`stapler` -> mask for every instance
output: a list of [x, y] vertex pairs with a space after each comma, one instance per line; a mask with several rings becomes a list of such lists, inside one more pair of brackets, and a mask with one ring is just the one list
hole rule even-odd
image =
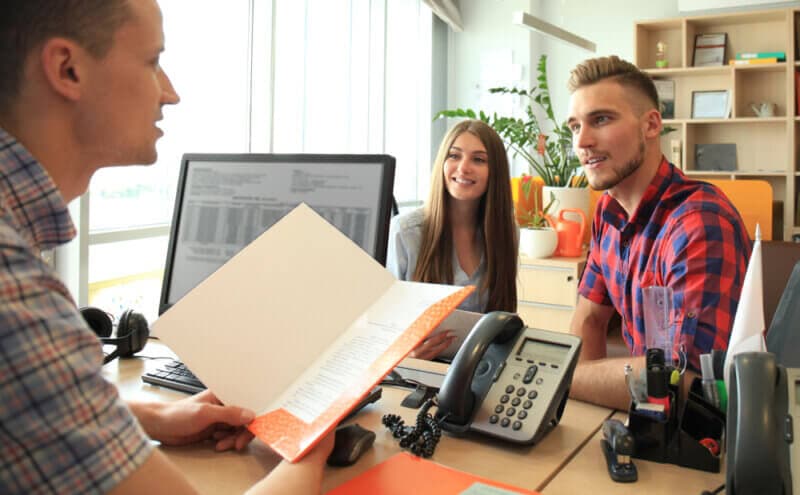
[[632, 482], [637, 481], [638, 476], [636, 467], [631, 460], [634, 450], [634, 440], [631, 434], [621, 421], [614, 419], [609, 419], [604, 422], [602, 427], [603, 439], [601, 439], [601, 448], [605, 456], [608, 470], [611, 479], [617, 482]]

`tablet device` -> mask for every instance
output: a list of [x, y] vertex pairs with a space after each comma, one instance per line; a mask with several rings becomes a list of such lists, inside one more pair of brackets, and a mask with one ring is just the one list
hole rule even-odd
[[457, 337], [448, 348], [443, 351], [437, 358], [440, 359], [452, 360], [469, 333], [478, 321], [484, 314], [480, 313], [460, 310], [454, 310], [431, 334], [431, 336], [448, 330]]

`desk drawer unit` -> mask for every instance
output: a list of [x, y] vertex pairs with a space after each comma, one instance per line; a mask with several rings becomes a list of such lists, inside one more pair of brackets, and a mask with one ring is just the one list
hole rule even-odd
[[585, 258], [550, 258], [541, 260], [521, 258], [518, 276], [518, 312], [526, 325], [547, 330], [567, 332], [577, 301], [577, 287], [585, 262]]

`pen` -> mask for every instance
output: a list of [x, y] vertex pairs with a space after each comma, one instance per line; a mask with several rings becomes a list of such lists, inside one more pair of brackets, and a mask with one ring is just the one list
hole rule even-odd
[[637, 398], [632, 376], [632, 367], [628, 362], [624, 366], [624, 372], [626, 384], [628, 388], [631, 399], [635, 406], [637, 403]]
[[728, 405], [727, 393], [724, 381], [720, 379], [716, 380], [716, 384], [717, 388], [719, 401], [720, 405], [719, 407], [721, 411], [727, 411], [727, 403]]
[[701, 381], [704, 398], [711, 404], [718, 409], [720, 408], [720, 402], [716, 382], [714, 378], [712, 359], [711, 354], [700, 354], [701, 375], [702, 377]]

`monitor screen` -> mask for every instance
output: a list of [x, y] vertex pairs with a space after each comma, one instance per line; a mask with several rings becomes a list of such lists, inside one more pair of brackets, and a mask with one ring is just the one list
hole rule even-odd
[[273, 154], [221, 155], [186, 154], [182, 160], [160, 302], [159, 314], [165, 311], [252, 241], [301, 203], [305, 203], [381, 263], [385, 265], [394, 176], [394, 158], [384, 155], [277, 155]]

